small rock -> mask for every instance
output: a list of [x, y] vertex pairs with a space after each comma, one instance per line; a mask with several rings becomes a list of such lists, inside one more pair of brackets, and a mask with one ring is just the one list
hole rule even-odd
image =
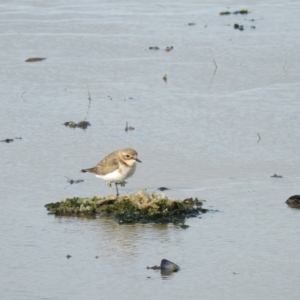
[[287, 201], [286, 199], [286, 204], [293, 208], [297, 208], [300, 209], [300, 195], [295, 195], [291, 196]]
[[170, 190], [169, 188], [165, 187], [161, 187], [156, 190], [159, 190], [161, 191]]
[[269, 177], [276, 178], [283, 178], [283, 176], [279, 175], [277, 175], [276, 173], [273, 175]]
[[162, 271], [168, 272], [172, 273], [170, 272], [176, 272], [181, 268], [178, 265], [166, 259], [162, 259], [161, 263], [161, 267], [160, 265]]
[[26, 62], [34, 62], [46, 60], [46, 58], [29, 58], [24, 61]]

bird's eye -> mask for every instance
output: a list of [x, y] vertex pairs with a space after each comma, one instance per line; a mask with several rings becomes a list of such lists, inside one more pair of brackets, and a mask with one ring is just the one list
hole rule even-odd
[[126, 155], [127, 158], [131, 157], [129, 156], [131, 155]]

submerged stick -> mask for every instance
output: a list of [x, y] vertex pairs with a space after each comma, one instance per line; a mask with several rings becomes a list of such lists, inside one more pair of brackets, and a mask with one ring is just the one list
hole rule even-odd
[[26, 101], [23, 96], [24, 96], [24, 95], [27, 91], [27, 89], [25, 89], [25, 91], [21, 94], [21, 98], [25, 101]]
[[212, 77], [210, 83], [209, 87], [210, 89], [213, 79], [213, 78], [215, 75], [218, 67], [212, 53], [211, 49], [209, 49], [211, 57], [214, 63], [215, 67], [215, 69]]
[[286, 75], [288, 75], [285, 68], [287, 62], [286, 60], [283, 66], [283, 69]]
[[212, 54], [212, 53], [211, 49], [209, 49], [212, 59], [215, 65], [215, 73], [218, 67], [214, 58]]
[[258, 144], [260, 142], [261, 138], [261, 137], [258, 132], [257, 134], [259, 138], [257, 142]]
[[88, 98], [89, 102], [87, 111], [86, 116], [84, 120], [87, 120], [89, 114], [91, 103], [91, 99], [92, 101], [91, 97], [88, 84], [87, 83]]
[[88, 97], [89, 95], [88, 100], [91, 101], [91, 97], [88, 84], [87, 83]]

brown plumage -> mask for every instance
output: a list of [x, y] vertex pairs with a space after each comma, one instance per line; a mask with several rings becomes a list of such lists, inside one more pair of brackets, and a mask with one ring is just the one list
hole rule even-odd
[[82, 172], [88, 172], [93, 173], [99, 175], [105, 175], [118, 169], [119, 165], [118, 154], [119, 150], [116, 150], [105, 157], [94, 167], [86, 169], [83, 169]]

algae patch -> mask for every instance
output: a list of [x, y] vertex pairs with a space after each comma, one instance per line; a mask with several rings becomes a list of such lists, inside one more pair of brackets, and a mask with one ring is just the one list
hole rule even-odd
[[250, 12], [246, 9], [242, 9], [242, 10], [232, 12], [226, 11], [224, 11], [220, 12], [221, 17], [222, 16], [232, 14], [240, 14], [245, 15], [243, 14], [247, 14]]
[[117, 197], [113, 196], [86, 198], [80, 198], [76, 197], [63, 200], [59, 202], [46, 204], [45, 206], [49, 212], [58, 216], [95, 217], [99, 215], [104, 216], [110, 216], [116, 219], [121, 224], [144, 223], [157, 223], [161, 224], [172, 223], [178, 225], [182, 225], [188, 217], [196, 217], [208, 210], [201, 207], [203, 203], [196, 198], [194, 199], [190, 198], [183, 201], [172, 199], [163, 194], [153, 193], [148, 193], [144, 190], [141, 190], [134, 194], [128, 194]]
[[88, 126], [92, 126], [91, 125], [88, 121], [83, 120], [85, 121], [81, 121], [77, 123], [76, 123], [72, 121], [65, 122], [63, 125], [67, 126], [65, 127], [74, 128], [80, 128], [86, 130]]

